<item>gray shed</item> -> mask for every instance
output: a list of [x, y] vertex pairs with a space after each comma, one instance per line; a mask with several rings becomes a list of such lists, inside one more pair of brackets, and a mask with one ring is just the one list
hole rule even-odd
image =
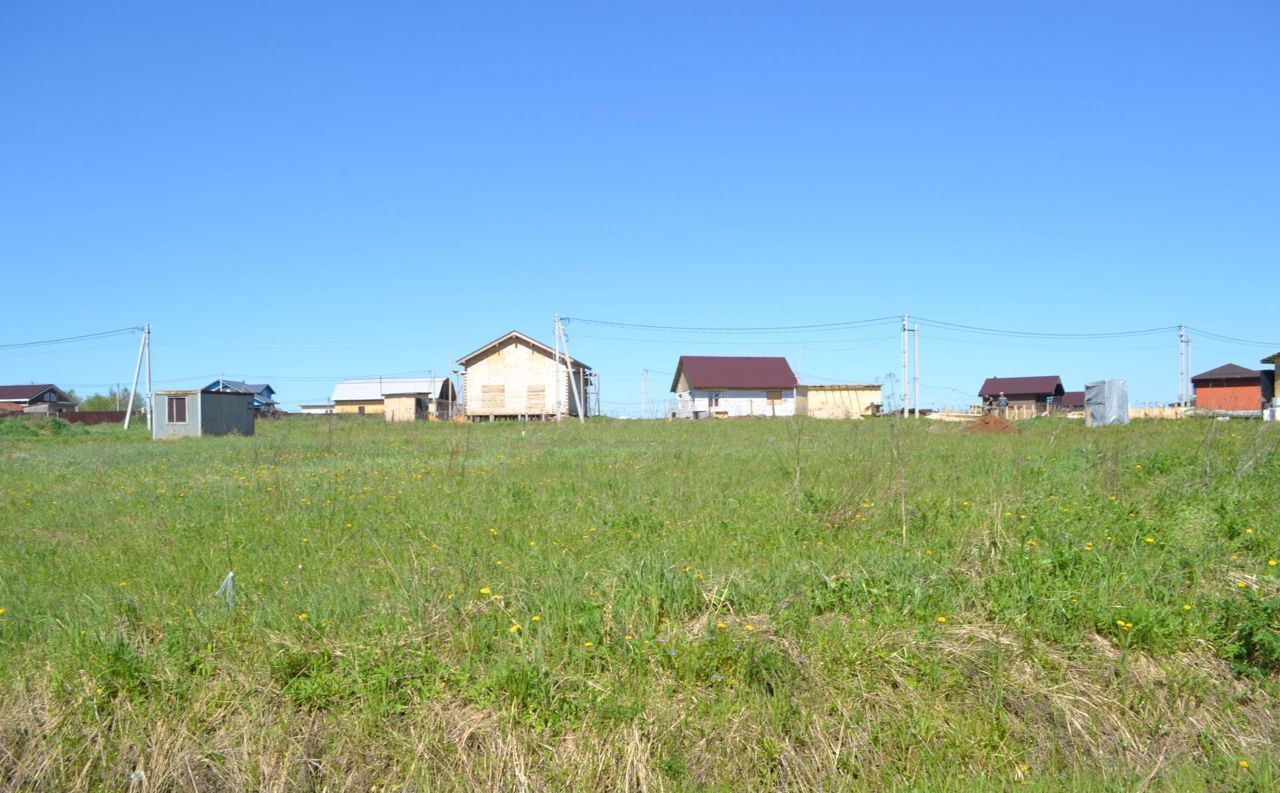
[[235, 433], [248, 436], [254, 434], [254, 394], [196, 390], [156, 391], [154, 404], [155, 408], [152, 425], [153, 439], [225, 435]]

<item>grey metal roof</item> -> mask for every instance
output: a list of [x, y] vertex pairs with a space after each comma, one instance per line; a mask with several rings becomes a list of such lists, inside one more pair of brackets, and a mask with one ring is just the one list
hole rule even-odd
[[441, 377], [407, 378], [400, 377], [390, 378], [361, 378], [345, 380], [335, 385], [331, 400], [335, 403], [342, 401], [379, 401], [389, 394], [429, 394], [440, 396], [449, 378]]

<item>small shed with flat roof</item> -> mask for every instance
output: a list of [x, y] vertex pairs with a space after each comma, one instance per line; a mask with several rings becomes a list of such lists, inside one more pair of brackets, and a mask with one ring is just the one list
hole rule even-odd
[[155, 414], [152, 420], [153, 440], [237, 434], [251, 437], [254, 433], [255, 423], [254, 394], [203, 390], [168, 390], [155, 393]]

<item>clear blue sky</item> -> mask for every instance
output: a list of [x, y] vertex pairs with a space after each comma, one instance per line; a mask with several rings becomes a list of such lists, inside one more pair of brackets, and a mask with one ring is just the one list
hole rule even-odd
[[[324, 399], [340, 376], [447, 370], [456, 358], [513, 328], [550, 342], [552, 314], [679, 327], [800, 325], [910, 313], [941, 321], [1023, 331], [1127, 330], [1185, 324], [1264, 345], [1195, 337], [1196, 371], [1280, 351], [1280, 4], [1238, 3], [641, 3], [372, 3], [4, 3], [0, 14], [0, 258], [4, 272], [0, 344], [153, 323], [157, 387], [199, 386], [218, 375], [270, 381], [287, 404]], [[679, 354], [782, 354], [809, 381], [880, 381], [901, 366], [896, 328], [766, 335], [658, 333], [569, 323], [572, 353], [601, 371], [606, 411], [635, 415], [642, 367], [661, 398]], [[1125, 377], [1135, 402], [1176, 398], [1179, 353], [1175, 333], [1110, 340], [1027, 340], [932, 329], [921, 329], [922, 402], [967, 401], [986, 376], [1060, 373], [1071, 389], [1097, 377]], [[135, 339], [0, 353], [0, 382], [53, 381], [87, 394], [130, 376]]]

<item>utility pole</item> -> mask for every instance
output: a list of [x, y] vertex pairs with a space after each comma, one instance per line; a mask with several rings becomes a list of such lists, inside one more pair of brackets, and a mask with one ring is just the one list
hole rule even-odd
[[650, 397], [648, 379], [648, 369], [642, 369], [641, 378], [641, 418], [646, 419], [650, 418]]
[[1188, 403], [1194, 402], [1194, 394], [1193, 385], [1191, 381], [1192, 375], [1192, 338], [1187, 334], [1186, 341], [1186, 369], [1185, 392]]
[[148, 322], [145, 326], [144, 332], [146, 355], [146, 382], [147, 392], [146, 413], [148, 430], [152, 429], [153, 423], [153, 416], [154, 394], [152, 383], [152, 355], [150, 343], [151, 331], [151, 327]]
[[1178, 328], [1179, 342], [1179, 384], [1178, 403], [1180, 407], [1186, 407], [1186, 341], [1185, 326], [1179, 324]]
[[572, 359], [568, 354], [567, 337], [564, 332], [562, 318], [557, 314], [555, 319], [557, 347], [564, 358], [572, 400], [572, 404], [576, 407], [580, 424], [585, 422], [585, 411], [583, 405], [584, 393], [579, 392], [579, 381], [575, 381]]
[[909, 404], [908, 375], [908, 348], [909, 318], [907, 313], [904, 313], [902, 324], [902, 392], [903, 398], [902, 415], [905, 419], [908, 415]]
[[914, 391], [913, 400], [915, 417], [919, 419], [920, 413], [919, 382], [919, 327], [917, 322], [914, 326], [913, 334], [914, 344], [914, 352], [913, 379]]
[[[149, 342], [150, 338], [150, 324], [144, 325], [127, 405], [124, 427], [126, 431], [130, 425], [134, 401], [143, 360], [145, 353], [147, 362], [147, 400], [151, 400], [151, 366]], [[144, 403], [143, 407], [146, 412], [148, 428], [152, 427], [151, 411], [150, 407]]]
[[554, 403], [556, 420], [558, 424], [561, 420], [561, 398], [562, 396], [560, 384], [560, 315], [555, 313], [553, 323], [553, 341], [555, 349], [554, 357], [556, 372], [555, 397]]

